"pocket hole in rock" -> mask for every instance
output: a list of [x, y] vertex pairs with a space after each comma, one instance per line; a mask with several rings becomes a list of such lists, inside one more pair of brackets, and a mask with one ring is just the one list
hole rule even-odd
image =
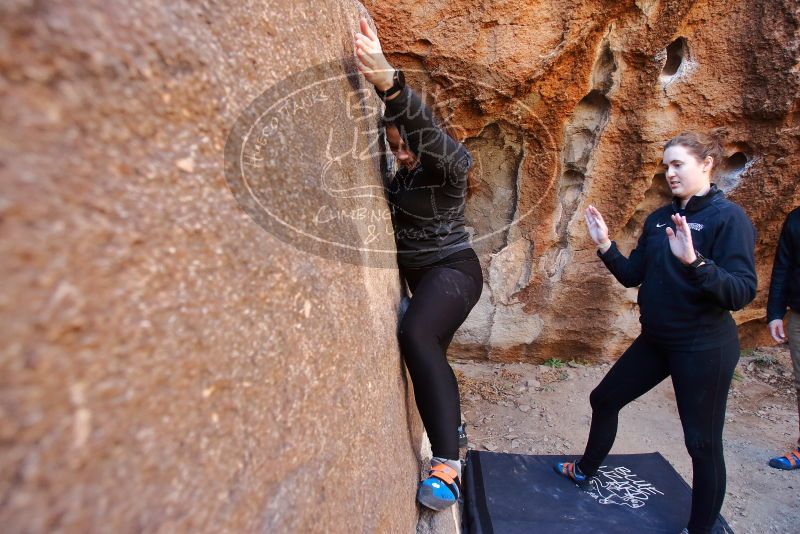
[[688, 45], [686, 39], [681, 37], [671, 43], [666, 49], [667, 59], [662, 71], [662, 76], [671, 77], [677, 74], [685, 58], [688, 58]]

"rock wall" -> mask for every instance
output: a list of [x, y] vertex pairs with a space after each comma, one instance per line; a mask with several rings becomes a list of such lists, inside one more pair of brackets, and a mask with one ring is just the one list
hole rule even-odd
[[[423, 438], [395, 338], [400, 289], [396, 270], [375, 266], [368, 250], [352, 249], [343, 260], [334, 249], [308, 252], [303, 232], [281, 234], [238, 194], [225, 147], [242, 140], [228, 130], [244, 123], [270, 90], [320, 64], [332, 81], [314, 93], [325, 101], [294, 99], [291, 116], [278, 131], [262, 130], [267, 163], [260, 168], [258, 191], [301, 221], [307, 213], [300, 177], [315, 182], [331, 128], [365, 134], [372, 119], [364, 111], [380, 103], [345, 58], [352, 57], [352, 35], [363, 6], [351, 0], [238, 2], [40, 2], [20, 0], [0, 6], [0, 258], [0, 523], [4, 532], [412, 532], [419, 517], [414, 499]], [[374, 148], [361, 159], [338, 158], [336, 168], [365, 187], [380, 186], [380, 157]], [[355, 220], [327, 230], [333, 235], [367, 234], [368, 226]], [[376, 220], [382, 247], [394, 258], [390, 225]], [[381, 196], [359, 201], [372, 209], [386, 208]]]
[[481, 255], [487, 282], [481, 301], [455, 339], [452, 354], [510, 360], [577, 359], [614, 359], [639, 331], [636, 289], [625, 290], [605, 271], [586, 235], [582, 211], [591, 202], [604, 214], [613, 236], [626, 254], [635, 244], [645, 216], [670, 197], [659, 166], [664, 142], [682, 130], [727, 127], [726, 160], [717, 181], [733, 200], [742, 204], [758, 229], [759, 295], [753, 303], [735, 315], [745, 346], [769, 343], [764, 321], [767, 289], [777, 235], [785, 214], [800, 203], [800, 133], [798, 126], [800, 7], [791, 0], [696, 1], [684, 0], [570, 1], [435, 1], [402, 0], [394, 3], [366, 2], [376, 20], [391, 61], [410, 72], [409, 81], [427, 95], [443, 120], [453, 124], [475, 157], [479, 188], [469, 201], [468, 214]]
[[[387, 168], [376, 127], [380, 104], [353, 67], [351, 35], [363, 6], [352, 0], [233, 2], [43, 2], [16, 0], [0, 6], [0, 280], [0, 522], [9, 532], [422, 532], [452, 529], [452, 517], [417, 513], [414, 495], [424, 439], [394, 339], [400, 291], [380, 175]], [[499, 359], [611, 358], [637, 333], [635, 291], [621, 289], [602, 268], [585, 236], [581, 212], [589, 201], [601, 207], [624, 250], [633, 246], [644, 216], [667, 197], [658, 169], [663, 141], [682, 129], [727, 126], [730, 140], [720, 184], [745, 207], [759, 230], [760, 297], [737, 316], [747, 343], [763, 342], [765, 293], [777, 230], [785, 214], [800, 201], [798, 182], [798, 7], [789, 0], [708, 1], [454, 2], [402, 0], [392, 3], [366, 2], [388, 52], [476, 155], [477, 189], [467, 209], [488, 280], [483, 297], [454, 342], [454, 353]]]

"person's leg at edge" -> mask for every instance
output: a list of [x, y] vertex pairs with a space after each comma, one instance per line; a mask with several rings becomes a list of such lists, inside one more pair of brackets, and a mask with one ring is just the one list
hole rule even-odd
[[[800, 313], [793, 310], [788, 310], [787, 333], [788, 341], [794, 372], [794, 381], [797, 399], [798, 413], [800, 418]], [[800, 452], [800, 425], [799, 423], [797, 447]]]
[[[788, 344], [793, 366], [795, 390], [797, 399], [798, 413], [800, 417], [800, 313], [790, 309], [787, 314], [786, 329], [786, 334], [788, 338]], [[793, 470], [800, 469], [800, 428], [799, 428], [796, 448], [790, 450], [784, 454], [770, 459], [768, 465], [771, 467], [783, 470]]]
[[590, 403], [592, 407], [592, 418], [589, 436], [584, 454], [576, 464], [579, 472], [587, 476], [594, 476], [613, 446], [617, 431], [619, 410], [651, 389], [666, 378], [669, 373], [667, 363], [657, 346], [644, 336], [639, 336], [617, 361], [590, 395]]
[[724, 499], [726, 487], [726, 476], [722, 438], [728, 392], [740, 352], [738, 339], [734, 339], [720, 347], [703, 351], [678, 351], [670, 352], [668, 360], [687, 449], [692, 459], [693, 470], [692, 503], [688, 530], [690, 534], [709, 533], [717, 519]]

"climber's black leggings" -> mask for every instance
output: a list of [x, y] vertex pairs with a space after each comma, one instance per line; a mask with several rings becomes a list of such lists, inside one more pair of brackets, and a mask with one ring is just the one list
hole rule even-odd
[[412, 380], [417, 407], [430, 440], [434, 456], [449, 459], [458, 459], [458, 427], [460, 423], [460, 405], [457, 381], [453, 372], [446, 359], [446, 351], [455, 332], [465, 319], [478, 300], [482, 290], [482, 275], [479, 260], [471, 248], [455, 253], [428, 267], [401, 270], [412, 294], [410, 304], [401, 320], [398, 335], [401, 350]]
[[641, 334], [619, 359], [589, 396], [593, 411], [590, 434], [584, 455], [578, 464], [581, 471], [590, 475], [595, 474], [613, 445], [617, 431], [618, 415], [621, 408], [648, 391], [667, 377], [671, 375], [687, 449], [692, 459], [693, 470], [692, 503], [688, 527], [690, 534], [711, 532], [722, 505], [726, 488], [726, 476], [722, 442], [722, 435], [728, 391], [739, 355], [739, 343], [735, 338], [721, 346], [712, 349], [696, 351], [668, 349]]

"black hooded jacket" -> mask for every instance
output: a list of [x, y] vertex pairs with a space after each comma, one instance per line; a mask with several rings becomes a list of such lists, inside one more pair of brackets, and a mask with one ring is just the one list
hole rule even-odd
[[776, 252], [772, 273], [767, 308], [767, 321], [783, 318], [788, 307], [795, 311], [800, 313], [800, 208], [795, 208], [787, 217], [783, 225]]
[[[637, 245], [627, 259], [621, 254], [615, 243], [603, 254], [597, 253], [616, 279], [626, 287], [639, 287], [638, 300], [643, 333], [670, 347], [703, 350], [719, 345], [737, 336], [737, 329], [729, 310], [741, 309], [755, 298], [757, 284], [754, 255], [755, 229], [742, 208], [727, 199], [713, 183], [711, 189], [705, 196], [691, 198], [684, 209], [679, 208], [678, 198], [648, 215]], [[709, 262], [696, 268], [682, 264], [671, 252], [666, 227], [675, 228], [670, 217], [674, 212], [686, 216], [692, 232], [693, 245]]]
[[398, 254], [398, 262], [401, 267], [419, 267], [431, 265], [454, 253], [471, 247], [470, 237], [465, 226], [465, 206], [467, 187], [467, 173], [472, 163], [472, 157], [464, 146], [449, 136], [436, 125], [431, 111], [414, 91], [406, 85], [397, 97], [386, 102], [386, 118], [395, 123], [411, 151], [419, 157], [420, 164], [410, 171], [402, 167], [386, 186], [392, 217]]

